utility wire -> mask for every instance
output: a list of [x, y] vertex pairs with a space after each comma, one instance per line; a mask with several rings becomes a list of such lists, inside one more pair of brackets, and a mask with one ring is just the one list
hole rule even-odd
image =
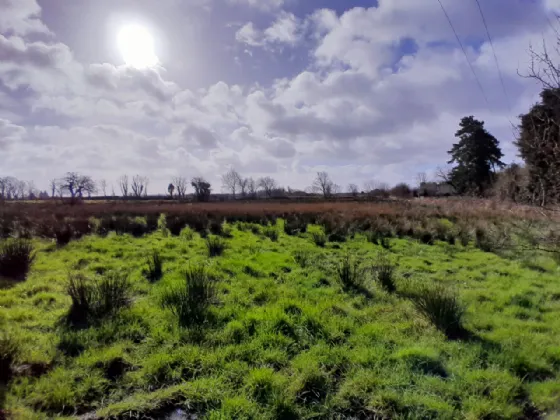
[[472, 64], [469, 59], [465, 49], [457, 33], [448, 13], [447, 12], [441, 0], [437, 0], [448, 22], [452, 29], [457, 41], [459, 44], [468, 64], [470, 69], [474, 76], [480, 90], [489, 108], [490, 105], [481, 83], [476, 73]]
[[498, 73], [500, 81], [506, 100], [509, 111], [511, 115], [511, 107], [509, 97], [507, 93], [503, 76], [499, 63], [499, 62], [488, 27], [481, 5], [479, 0], [475, 0], [477, 4], [486, 32], [492, 51], [494, 58], [495, 63]]

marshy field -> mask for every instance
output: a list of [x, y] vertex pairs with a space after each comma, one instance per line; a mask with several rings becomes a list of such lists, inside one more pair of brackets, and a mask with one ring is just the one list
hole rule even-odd
[[480, 200], [450, 199], [363, 203], [219, 203], [209, 204], [129, 203], [0, 203], [0, 322], [0, 418], [29, 419], [73, 418], [86, 419], [460, 419], [551, 419], [560, 417], [560, 218], [557, 212]]

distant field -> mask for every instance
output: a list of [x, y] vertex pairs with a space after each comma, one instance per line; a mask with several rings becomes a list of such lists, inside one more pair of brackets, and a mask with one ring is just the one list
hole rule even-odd
[[[335, 418], [340, 419], [397, 418], [401, 419], [454, 418], [483, 419], [554, 418], [560, 411], [560, 290], [558, 257], [555, 246], [556, 216], [527, 208], [472, 201], [437, 200], [433, 201], [365, 204], [339, 203], [303, 204], [249, 203], [178, 205], [163, 203], [117, 203], [82, 206], [57, 206], [46, 204], [8, 205], [0, 208], [4, 231], [17, 236], [31, 236], [37, 254], [25, 281], [3, 280], [0, 295], [0, 405], [11, 418], [165, 418], [174, 413], [178, 418], [253, 419]], [[86, 227], [76, 221], [89, 220]]]

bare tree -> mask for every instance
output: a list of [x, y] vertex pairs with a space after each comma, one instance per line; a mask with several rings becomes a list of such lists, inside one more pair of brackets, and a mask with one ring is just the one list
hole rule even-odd
[[104, 179], [103, 179], [99, 181], [99, 184], [104, 197], [107, 197], [106, 188], [107, 190], [107, 181]]
[[111, 186], [112, 196], [113, 197], [115, 198], [116, 196], [116, 194], [113, 183]]
[[354, 196], [357, 196], [359, 192], [358, 186], [355, 184], [352, 183], [348, 185], [348, 192]]
[[269, 177], [263, 177], [258, 180], [257, 183], [258, 188], [262, 189], [262, 190], [269, 199], [272, 195], [273, 191], [278, 187], [277, 183], [273, 178]]
[[240, 178], [239, 181], [239, 186], [241, 194], [242, 197], [246, 197], [247, 193], [249, 178]]
[[324, 198], [328, 198], [337, 193], [339, 189], [339, 186], [335, 184], [331, 179], [328, 173], [323, 171], [324, 172], [318, 172], [316, 177], [310, 189], [315, 193], [322, 194]]
[[222, 186], [223, 190], [228, 192], [232, 195], [235, 200], [236, 194], [241, 188], [242, 179], [239, 173], [235, 169], [231, 168], [228, 172], [222, 176]]
[[173, 182], [176, 188], [179, 199], [184, 199], [186, 196], [186, 194], [188, 186], [188, 182], [186, 178], [181, 176], [178, 176], [173, 178], [172, 182]]
[[141, 197], [146, 194], [148, 182], [149, 182], [148, 178], [138, 175], [137, 175], [133, 177], [131, 185], [132, 192], [134, 197]]
[[171, 183], [170, 183], [167, 190], [171, 198], [173, 198], [173, 195], [175, 190], [175, 186]]
[[211, 190], [211, 185], [204, 178], [200, 177], [196, 177], [192, 179], [191, 184], [195, 191], [195, 196], [198, 201], [202, 202], [206, 202], [210, 200]]
[[61, 184], [61, 189], [69, 192], [71, 197], [74, 198], [78, 197], [82, 198], [84, 193], [90, 195], [96, 191], [96, 186], [94, 182], [91, 177], [85, 175], [81, 175], [75, 172], [68, 172], [63, 178]]
[[6, 194], [8, 179], [7, 177], [0, 177], [0, 199], [7, 199]]
[[246, 181], [246, 187], [249, 198], [253, 199], [257, 198], [257, 184], [253, 178], [247, 178]]
[[50, 180], [51, 197], [54, 199], [59, 188], [59, 180], [58, 180], [55, 178], [54, 178]]
[[28, 181], [24, 184], [26, 184], [27, 192], [27, 196], [29, 200], [35, 200], [39, 194], [39, 192], [35, 185], [34, 181]]
[[119, 179], [118, 181], [121, 192], [123, 197], [127, 197], [128, 195], [129, 184], [129, 180], [127, 175], [122, 175]]
[[419, 187], [428, 182], [428, 178], [426, 173], [424, 172], [419, 172], [416, 176], [415, 181], [416, 179], [417, 186]]

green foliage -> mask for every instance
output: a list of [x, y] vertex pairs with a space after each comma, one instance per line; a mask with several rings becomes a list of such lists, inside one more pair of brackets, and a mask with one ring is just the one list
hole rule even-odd
[[208, 309], [215, 296], [215, 287], [216, 279], [204, 265], [188, 267], [186, 271], [184, 283], [168, 288], [163, 295], [162, 300], [162, 306], [170, 310], [178, 318], [180, 325], [188, 327], [202, 325], [207, 319], [208, 313]]
[[476, 120], [473, 116], [465, 117], [461, 120], [460, 127], [455, 136], [460, 139], [458, 143], [454, 144], [452, 150], [448, 152], [451, 156], [450, 163], [456, 163], [457, 166], [453, 168], [450, 174], [450, 181], [459, 194], [474, 193], [480, 195], [491, 186], [494, 180], [494, 167], [500, 168], [504, 166], [500, 159], [503, 157], [498, 140], [484, 129], [484, 122]]
[[425, 286], [413, 296], [413, 302], [418, 311], [430, 321], [434, 326], [445, 334], [449, 338], [459, 338], [465, 334], [463, 323], [465, 312], [464, 306], [460, 302], [458, 296], [443, 286], [439, 285], [433, 286]]
[[12, 368], [15, 361], [18, 355], [20, 349], [20, 345], [15, 339], [15, 338], [9, 335], [5, 331], [0, 334], [0, 387], [4, 384], [8, 382], [12, 375]]
[[326, 245], [327, 241], [327, 237], [323, 231], [319, 231], [315, 231], [311, 232], [311, 236], [313, 241], [316, 245], [320, 247], [324, 247]]
[[279, 239], [279, 234], [278, 230], [276, 226], [268, 226], [264, 228], [263, 233], [266, 237], [268, 237], [271, 241], [275, 242]]
[[389, 257], [386, 253], [379, 253], [373, 266], [372, 265], [372, 270], [376, 279], [381, 286], [387, 291], [392, 293], [396, 291], [395, 278], [394, 280], [395, 265], [391, 261]]
[[529, 181], [527, 186], [530, 199], [537, 204], [544, 205], [557, 202], [560, 198], [560, 153], [559, 145], [560, 133], [558, 125], [559, 119], [560, 102], [558, 93], [560, 89], [543, 89], [540, 102], [534, 105], [528, 113], [521, 116], [521, 120], [519, 137], [515, 143], [519, 150], [520, 155], [526, 164], [528, 171]]
[[163, 262], [159, 253], [156, 249], [147, 257], [146, 265], [147, 263], [147, 269], [145, 273], [146, 278], [151, 282], [155, 282], [161, 279], [163, 275]]
[[5, 278], [10, 280], [21, 281], [25, 280], [26, 277], [34, 260], [34, 248], [30, 241], [23, 239], [9, 239], [0, 244], [0, 278]]
[[131, 285], [127, 278], [118, 274], [112, 273], [101, 278], [90, 279], [80, 274], [73, 274], [69, 276], [67, 291], [72, 303], [68, 315], [68, 321], [73, 325], [80, 325], [84, 324], [95, 323], [105, 318], [111, 317], [115, 315], [122, 309], [128, 306], [131, 300]]
[[336, 271], [338, 279], [344, 290], [349, 291], [358, 291], [367, 293], [365, 272], [360, 266], [359, 261], [353, 258], [349, 255], [346, 255], [337, 266]]
[[224, 252], [227, 247], [227, 243], [219, 236], [209, 236], [206, 240], [206, 245], [209, 257], [214, 257], [221, 256]]

